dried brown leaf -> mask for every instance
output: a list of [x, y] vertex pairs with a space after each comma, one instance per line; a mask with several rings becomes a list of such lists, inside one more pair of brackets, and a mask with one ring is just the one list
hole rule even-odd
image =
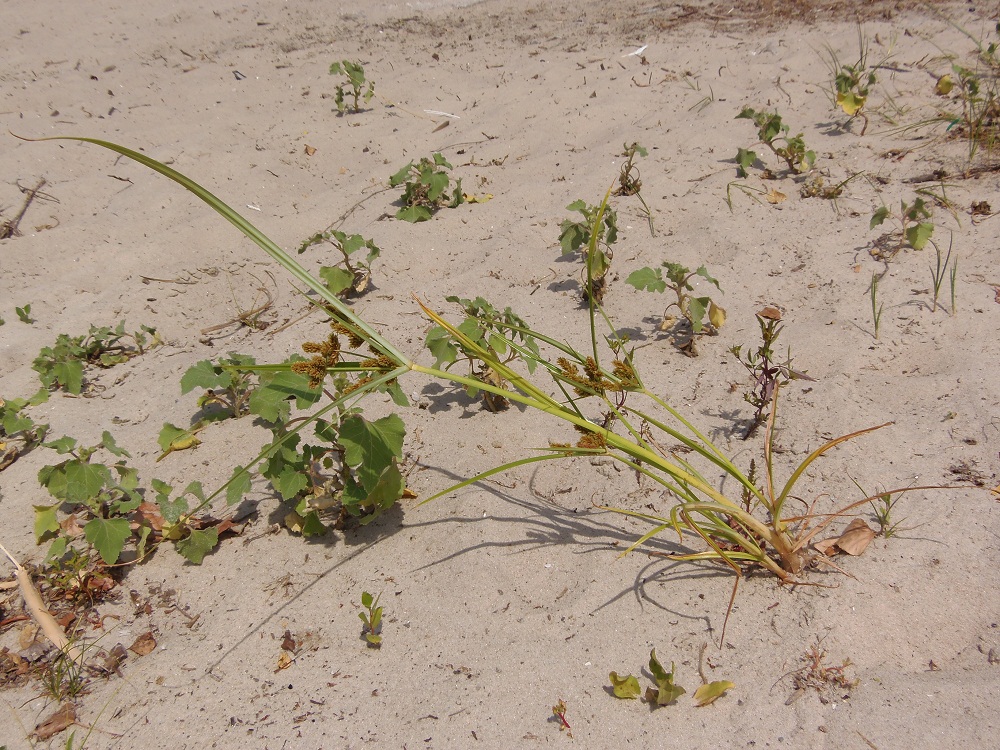
[[866, 522], [859, 518], [857, 518], [852, 521], [844, 532], [837, 541], [837, 546], [841, 551], [853, 556], [857, 556], [862, 554], [876, 536], [876, 532], [868, 526]]
[[152, 652], [156, 647], [157, 643], [151, 631], [149, 631], [138, 636], [129, 648], [134, 653], [139, 656], [145, 656]]
[[76, 723], [76, 708], [74, 704], [70, 703], [64, 704], [51, 715], [36, 726], [32, 735], [39, 740], [48, 740], [56, 734], [62, 731]]

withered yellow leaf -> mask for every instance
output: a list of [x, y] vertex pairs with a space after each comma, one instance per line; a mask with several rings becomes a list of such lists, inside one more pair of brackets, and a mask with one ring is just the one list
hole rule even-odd
[[735, 687], [733, 682], [725, 680], [721, 680], [701, 685], [695, 692], [693, 697], [698, 707], [706, 706], [710, 704], [720, 697], [724, 695], [726, 691]]
[[940, 96], [947, 96], [952, 90], [954, 86], [954, 80], [950, 74], [943, 75], [937, 80], [935, 88], [935, 93]]
[[722, 327], [725, 323], [727, 315], [725, 309], [717, 305], [714, 301], [710, 301], [708, 311], [709, 322], [717, 329]]
[[786, 200], [787, 195], [773, 188], [765, 195], [767, 201], [772, 204], [778, 204]]
[[472, 195], [463, 193], [463, 198], [466, 203], [483, 203], [491, 200], [494, 196], [488, 193], [481, 196]]

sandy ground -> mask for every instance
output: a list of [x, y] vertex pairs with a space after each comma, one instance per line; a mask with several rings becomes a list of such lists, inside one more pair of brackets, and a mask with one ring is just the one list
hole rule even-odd
[[[944, 128], [899, 131], [935, 114], [934, 81], [949, 68], [947, 53], [969, 60], [973, 42], [948, 21], [988, 40], [994, 21], [966, 3], [914, 10], [887, 3], [869, 7], [863, 30], [876, 58], [891, 55], [870, 100], [867, 134], [832, 105], [828, 50], [851, 62], [859, 49], [854, 13], [838, 4], [714, 4], [485, 2], [372, 3], [316, 2], [24, 3], [3, 0], [0, 127], [26, 137], [68, 134], [113, 139], [168, 163], [212, 189], [288, 250], [350, 212], [342, 227], [374, 239], [383, 250], [370, 289], [353, 307], [410, 355], [430, 362], [414, 291], [450, 314], [445, 295], [482, 296], [582, 348], [590, 335], [579, 295], [579, 264], [559, 257], [558, 229], [574, 199], [596, 202], [619, 173], [622, 144], [637, 141], [650, 151], [638, 164], [657, 233], [652, 237], [635, 198], [614, 198], [621, 228], [605, 305], [615, 324], [632, 337], [645, 379], [746, 466], [761, 444], [740, 439], [752, 411], [741, 399], [747, 376], [727, 349], [759, 340], [753, 314], [766, 303], [784, 311], [782, 343], [816, 382], [798, 381], [784, 391], [777, 471], [782, 476], [827, 438], [891, 420], [895, 425], [837, 449], [815, 465], [800, 490], [827, 510], [862, 497], [857, 488], [978, 482], [984, 486], [911, 494], [896, 509], [907, 530], [840, 564], [852, 575], [817, 570], [794, 588], [757, 573], [743, 583], [720, 644], [733, 578], [724, 568], [619, 552], [648, 527], [593, 508], [597, 503], [667, 512], [669, 496], [602, 458], [515, 471], [416, 508], [413, 500], [371, 525], [311, 541], [268, 528], [285, 513], [261, 482], [250, 526], [195, 567], [167, 547], [123, 577], [119, 600], [100, 605], [106, 628], [83, 633], [106, 649], [152, 631], [158, 648], [124, 663], [121, 677], [94, 678], [79, 704], [74, 747], [111, 748], [506, 748], [551, 745], [707, 748], [932, 748], [996, 746], [998, 726], [1000, 507], [986, 489], [996, 485], [1000, 404], [995, 218], [969, 215], [974, 201], [1000, 206], [996, 174], [944, 181], [948, 207], [934, 207], [935, 239], [953, 243], [958, 262], [956, 314], [931, 306], [931, 250], [901, 252], [887, 265], [872, 259], [871, 213], [941, 182], [907, 182], [939, 169], [955, 174], [969, 167], [966, 142], [944, 138]], [[160, 425], [191, 423], [197, 395], [180, 393], [179, 378], [193, 362], [235, 351], [278, 362], [325, 331], [318, 314], [296, 322], [306, 308], [283, 273], [249, 242], [176, 185], [107, 151], [75, 143], [25, 143], [5, 134], [0, 152], [0, 219], [13, 219], [24, 197], [17, 187], [47, 183], [20, 223], [21, 235], [0, 242], [0, 396], [27, 396], [39, 388], [32, 359], [60, 333], [82, 334], [90, 324], [155, 325], [167, 343], [126, 364], [90, 374], [96, 398], [53, 397], [32, 416], [88, 444], [110, 429], [144, 478], [217, 487], [268, 438], [250, 419], [215, 424], [202, 433], [202, 445], [155, 463]], [[403, 410], [410, 486], [422, 497], [547, 442], [572, 439], [563, 425], [514, 409], [495, 415], [452, 388], [411, 378], [402, 384], [417, 408]], [[754, 145], [753, 125], [733, 117], [745, 106], [776, 108], [817, 154], [815, 170], [830, 186], [860, 172], [836, 202], [800, 195], [806, 176], [738, 182], [788, 196], [776, 205], [728, 189], [737, 149]], [[689, 359], [656, 329], [667, 300], [624, 284], [631, 271], [664, 260], [709, 267], [730, 320]], [[390, 219], [398, 191], [379, 191], [401, 165], [439, 150], [470, 192], [495, 196], [416, 225]], [[0, 474], [1, 541], [21, 560], [42, 560], [32, 532], [32, 505], [50, 502], [35, 476], [56, 454], [37, 448]], [[641, 674], [652, 647], [691, 692], [704, 674], [737, 686], [713, 705], [698, 709], [688, 697], [656, 711], [609, 695], [608, 672]], [[29, 741], [31, 729], [57, 707], [30, 683], [0, 692], [0, 746], [64, 747], [67, 734]], [[362, 61], [378, 95], [362, 114], [336, 116], [329, 64], [342, 59]], [[825, 650], [829, 667], [849, 660], [854, 689], [796, 692], [793, 674], [810, 648]], [[381, 650], [366, 649], [357, 616], [362, 591], [381, 592], [386, 619]], [[264, 287], [276, 298], [261, 331], [233, 325], [202, 334], [261, 302]], [[873, 272], [883, 273], [881, 338], [874, 338], [868, 289]], [[285, 631], [299, 643], [293, 664], [279, 670]], [[560, 731], [550, 708], [561, 698], [574, 737]], [[374, 417], [395, 408], [381, 395], [365, 405]], [[0, 634], [0, 645], [17, 650], [18, 623]], [[16, 591], [5, 591], [4, 613], [21, 611]], [[13, 311], [27, 302], [35, 323], [20, 322]], [[311, 269], [324, 263], [316, 248], [302, 257]], [[667, 537], [647, 549], [678, 551]]]

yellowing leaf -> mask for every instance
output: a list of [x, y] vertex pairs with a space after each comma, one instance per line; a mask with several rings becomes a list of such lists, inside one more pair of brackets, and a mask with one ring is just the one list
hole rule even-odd
[[837, 103], [847, 115], [853, 117], [864, 105], [866, 101], [866, 97], [858, 95], [852, 92], [839, 92], [837, 95]]
[[289, 667], [293, 662], [293, 657], [287, 651], [282, 651], [278, 659], [277, 666], [275, 672], [283, 670]]
[[725, 680], [721, 680], [702, 685], [695, 692], [693, 697], [698, 707], [707, 706], [723, 695], [729, 690], [735, 687], [735, 683]]
[[301, 515], [293, 511], [288, 512], [282, 520], [287, 528], [294, 533], [302, 533], [304, 526], [304, 521]]
[[482, 203], [486, 202], [490, 200], [494, 197], [492, 194], [485, 194], [482, 196], [477, 196], [463, 193], [463, 198], [465, 202], [470, 203]]
[[950, 74], [943, 75], [936, 81], [935, 92], [938, 96], [947, 96], [952, 90], [954, 86], [954, 80]]
[[708, 315], [711, 325], [717, 329], [722, 327], [725, 323], [727, 315], [725, 309], [718, 305], [713, 301], [709, 303]]
[[616, 672], [612, 671], [609, 675], [609, 679], [612, 685], [614, 694], [617, 698], [624, 699], [635, 699], [639, 697], [641, 689], [637, 679], [633, 675], [619, 676]]
[[772, 204], [779, 204], [787, 199], [787, 195], [782, 193], [776, 189], [772, 188], [765, 196], [767, 201]]

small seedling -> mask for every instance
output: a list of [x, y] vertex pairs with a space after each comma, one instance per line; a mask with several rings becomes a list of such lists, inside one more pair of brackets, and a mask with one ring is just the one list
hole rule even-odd
[[[767, 191], [761, 188], [754, 188], [739, 182], [734, 181], [727, 184], [726, 197], [725, 199], [730, 211], [733, 212], [732, 189], [735, 188], [741, 191], [750, 199], [759, 204], [761, 201], [758, 195], [766, 197]], [[751, 158], [750, 163], [753, 163], [753, 158]], [[746, 176], [745, 173], [740, 176]]]
[[[746, 106], [736, 117], [736, 119], [749, 119], [757, 126], [759, 142], [767, 147], [787, 164], [789, 170], [797, 175], [812, 168], [816, 157], [815, 152], [807, 149], [802, 133], [789, 137], [789, 126], [783, 123], [780, 114], [754, 110]], [[757, 154], [750, 150], [740, 148], [736, 157], [739, 177], [746, 177], [750, 166], [757, 160]]]
[[752, 377], [752, 387], [744, 393], [744, 400], [755, 408], [753, 421], [744, 435], [744, 440], [749, 439], [767, 419], [767, 410], [777, 389], [796, 379], [813, 381], [814, 379], [804, 373], [792, 369], [790, 347], [783, 363], [776, 362], [773, 348], [783, 328], [780, 311], [773, 307], [766, 307], [755, 315], [760, 328], [761, 344], [754, 350], [749, 350], [744, 354], [741, 346], [733, 346], [729, 351], [743, 366]]
[[848, 124], [859, 116], [864, 122], [860, 135], [864, 136], [869, 123], [868, 118], [864, 111], [871, 89], [877, 82], [877, 70], [885, 64], [891, 55], [889, 54], [874, 66], [869, 67], [868, 61], [869, 53], [869, 44], [859, 23], [858, 30], [858, 60], [852, 65], [843, 65], [832, 48], [828, 48], [828, 66], [833, 77], [834, 103], [849, 117]]
[[31, 304], [27, 304], [22, 307], [15, 307], [15, 311], [20, 321], [26, 324], [31, 324], [36, 321], [31, 316]]
[[376, 597], [366, 591], [362, 595], [362, 606], [367, 610], [357, 613], [363, 624], [362, 633], [369, 646], [373, 648], [379, 648], [382, 642], [381, 627], [383, 608], [379, 606], [380, 594]]
[[883, 307], [882, 303], [878, 301], [877, 296], [879, 279], [878, 274], [874, 273], [872, 275], [869, 292], [874, 331], [874, 338], [878, 341], [880, 333], [880, 324]]
[[879, 526], [879, 532], [884, 538], [888, 539], [896, 535], [900, 528], [900, 524], [904, 519], [898, 521], [894, 521], [892, 516], [895, 504], [901, 499], [902, 495], [898, 494], [894, 497], [889, 493], [879, 495], [870, 503], [877, 522]]
[[582, 200], [577, 200], [567, 206], [567, 210], [579, 212], [583, 218], [578, 221], [565, 219], [560, 226], [560, 243], [563, 256], [579, 252], [584, 256], [586, 282], [583, 293], [584, 300], [592, 300], [598, 304], [602, 302], [607, 282], [607, 276], [613, 256], [612, 246], [617, 240], [618, 231], [616, 211], [605, 203], [591, 206]]
[[897, 231], [885, 234], [875, 241], [871, 255], [878, 260], [890, 260], [901, 250], [907, 247], [917, 250], [923, 250], [931, 239], [935, 226], [931, 220], [932, 212], [922, 197], [915, 197], [911, 204], [900, 201], [901, 210], [898, 216], [892, 213], [888, 207], [884, 205], [875, 211], [870, 220], [870, 229], [880, 226], [890, 217], [899, 227]]
[[838, 200], [843, 194], [845, 186], [856, 178], [862, 176], [864, 172], [857, 172], [835, 185], [827, 186], [822, 175], [816, 174], [801, 185], [800, 190], [800, 196], [804, 198], [819, 198], [832, 201], [834, 212], [839, 216], [839, 207]]
[[61, 388], [74, 395], [80, 395], [84, 384], [83, 374], [85, 365], [108, 368], [138, 356], [162, 342], [154, 328], [143, 325], [138, 332], [126, 333], [124, 320], [116, 328], [91, 326], [88, 335], [73, 337], [61, 333], [53, 345], [42, 349], [31, 367], [39, 373], [42, 384], [48, 388]]
[[[59, 559], [68, 551], [73, 543], [81, 536], [100, 553], [102, 559], [108, 566], [118, 562], [126, 543], [134, 535], [129, 516], [143, 501], [138, 489], [138, 473], [126, 464], [129, 453], [118, 446], [111, 434], [105, 431], [99, 444], [81, 447], [74, 438], [64, 437], [43, 445], [70, 457], [58, 464], [43, 466], [38, 476], [40, 482], [58, 502], [50, 506], [34, 505], [36, 544], [54, 538], [46, 559]], [[92, 461], [93, 456], [100, 450], [110, 453], [116, 460], [109, 465]], [[143, 547], [150, 530], [147, 525], [135, 529], [139, 548]], [[72, 509], [73, 523], [59, 523], [57, 511]]]
[[417, 163], [410, 162], [389, 178], [390, 187], [405, 186], [402, 198], [402, 206], [395, 216], [399, 219], [413, 223], [429, 220], [442, 207], [455, 208], [466, 201], [461, 188], [461, 178], [457, 179], [454, 190], [449, 195], [450, 177], [446, 170], [452, 169], [452, 165], [439, 153], [434, 153], [430, 159], [424, 157]]
[[41, 443], [48, 430], [48, 424], [37, 424], [25, 411], [29, 407], [38, 405], [47, 401], [50, 394], [44, 387], [29, 399], [13, 399], [7, 400], [0, 398], [0, 471], [4, 470], [20, 457]]
[[[540, 355], [537, 342], [531, 334], [528, 324], [508, 307], [501, 312], [482, 297], [471, 300], [450, 296], [445, 300], [460, 305], [467, 318], [458, 328], [476, 346], [483, 348], [505, 365], [518, 358], [524, 359], [529, 373], [533, 373]], [[427, 334], [425, 345], [436, 358], [435, 367], [448, 370], [460, 359], [468, 363], [470, 376], [474, 382], [466, 384], [466, 392], [472, 398], [482, 395], [486, 409], [496, 412], [506, 408], [509, 403], [506, 399], [479, 386], [484, 383], [506, 388], [509, 384], [475, 354], [475, 349], [455, 340], [442, 326], [436, 325]]]
[[638, 168], [634, 164], [636, 156], [645, 158], [648, 154], [647, 150], [634, 141], [631, 145], [625, 144], [623, 154], [626, 160], [621, 169], [618, 180], [619, 186], [614, 194], [620, 196], [637, 196], [642, 204], [645, 216], [649, 225], [651, 236], [655, 236], [652, 215], [648, 205], [640, 192], [642, 184]]
[[243, 416], [249, 412], [251, 398], [257, 385], [256, 378], [250, 370], [256, 363], [255, 357], [230, 352], [228, 357], [220, 358], [215, 365], [207, 360], [203, 360], [190, 367], [181, 378], [181, 393], [185, 394], [196, 388], [202, 388], [206, 391], [198, 398], [197, 406], [206, 413], [200, 421], [215, 421]]
[[669, 310], [673, 307], [677, 307], [690, 329], [692, 335], [681, 348], [694, 354], [694, 336], [705, 333], [714, 335], [726, 321], [726, 312], [708, 296], [695, 297], [689, 294], [694, 289], [690, 280], [695, 276], [700, 276], [721, 291], [719, 283], [703, 265], [693, 271], [677, 263], [663, 261], [660, 268], [645, 267], [632, 272], [625, 281], [639, 290], [653, 291], [662, 293], [668, 288], [675, 293], [677, 300], [669, 304], [664, 313], [664, 319], [659, 326], [660, 330], [667, 330], [672, 326], [675, 319], [669, 316]]
[[950, 281], [951, 316], [956, 315], [957, 305], [957, 294], [956, 290], [957, 276], [957, 264], [958, 262], [957, 257], [953, 262], [949, 275]]
[[936, 312], [939, 305], [939, 297], [945, 274], [949, 273], [951, 281], [951, 292], [952, 314], [954, 314], [955, 298], [955, 283], [957, 272], [957, 257], [952, 265], [950, 272], [948, 266], [952, 256], [953, 242], [951, 237], [947, 253], [943, 257], [940, 249], [935, 243], [935, 265], [930, 267], [933, 293], [932, 300], [932, 312]]
[[793, 687], [796, 692], [785, 704], [789, 704], [810, 688], [818, 693], [820, 701], [825, 704], [835, 699], [849, 698], [850, 691], [859, 684], [857, 679], [851, 679], [846, 676], [846, 671], [853, 663], [847, 658], [838, 666], [827, 666], [824, 662], [827, 652], [816, 642], [801, 657], [802, 667], [791, 673]]
[[645, 693], [645, 700], [653, 706], [657, 707], [671, 704], [687, 691], [684, 688], [674, 683], [676, 667], [672, 662], [670, 672], [665, 670], [656, 657], [655, 649], [651, 649], [648, 668], [656, 684], [656, 688], [648, 687]]
[[[344, 257], [336, 266], [322, 266], [319, 271], [319, 275], [326, 283], [331, 292], [342, 298], [363, 294], [368, 289], [372, 274], [371, 264], [380, 254], [380, 248], [372, 241], [358, 234], [350, 235], [338, 230], [331, 229], [314, 235], [302, 243], [298, 250], [300, 254], [310, 247], [326, 242]], [[364, 260], [352, 259], [352, 255], [363, 249], [368, 250]]]
[[566, 731], [568, 737], [572, 739], [572, 729], [566, 718], [567, 707], [564, 701], [561, 698], [552, 708], [552, 713], [558, 722], [560, 731]]
[[331, 64], [329, 71], [330, 75], [342, 75], [347, 79], [336, 86], [335, 100], [338, 111], [342, 113], [347, 109], [346, 96], [349, 95], [353, 97], [353, 105], [351, 110], [356, 113], [361, 111], [360, 101], [362, 97], [366, 105], [374, 95], [374, 83], [366, 79], [365, 70], [361, 63], [344, 60]]

